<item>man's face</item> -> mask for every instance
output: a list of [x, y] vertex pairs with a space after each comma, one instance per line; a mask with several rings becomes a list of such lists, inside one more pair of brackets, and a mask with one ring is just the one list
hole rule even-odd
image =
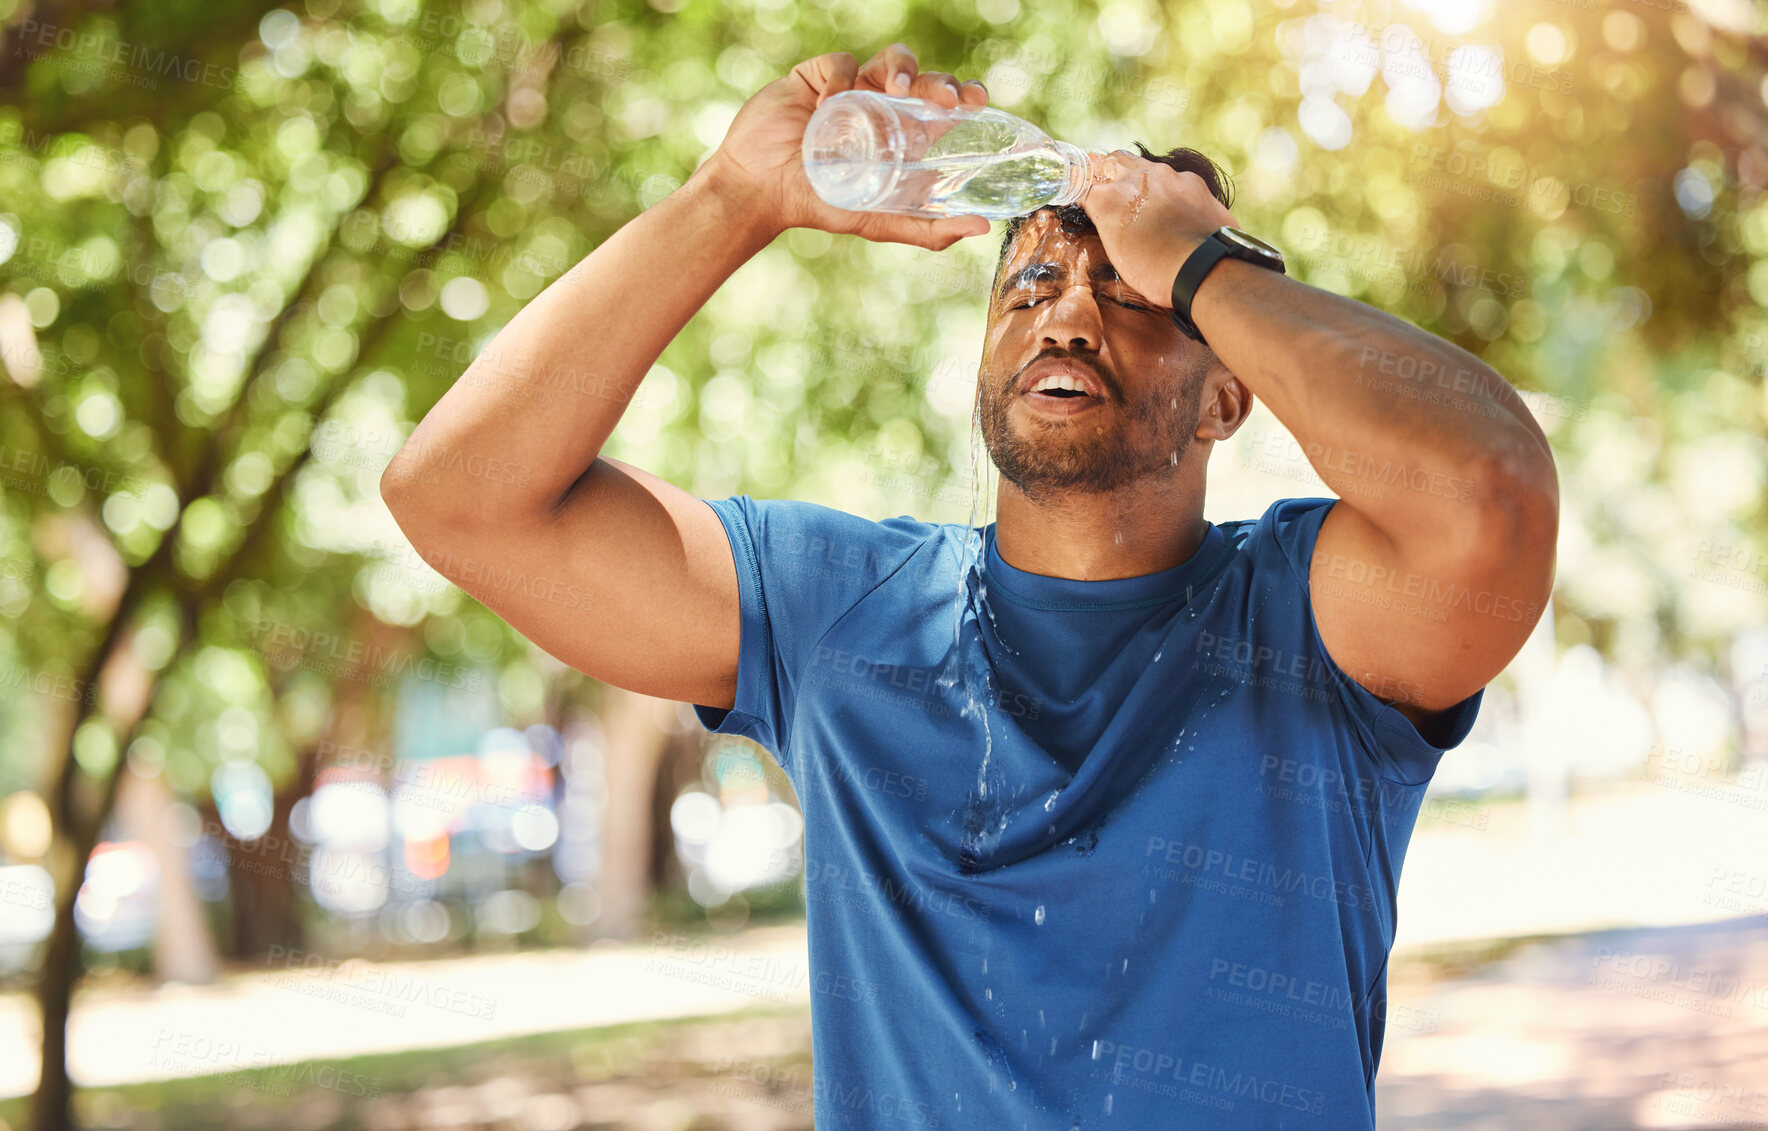
[[[1062, 492], [1109, 493], [1148, 476], [1176, 477], [1198, 426], [1203, 378], [1215, 359], [1205, 347], [1182, 335], [1166, 313], [1118, 280], [1096, 231], [1077, 236], [1064, 231], [1055, 209], [1043, 209], [1028, 217], [1015, 238], [991, 303], [978, 391], [978, 407], [985, 443], [1002, 476], [1036, 502]], [[1066, 375], [1092, 395], [1033, 391]]]

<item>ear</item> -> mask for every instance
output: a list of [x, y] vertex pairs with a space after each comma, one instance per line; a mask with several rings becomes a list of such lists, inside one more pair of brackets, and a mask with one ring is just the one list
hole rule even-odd
[[1200, 411], [1196, 434], [1199, 440], [1225, 440], [1231, 437], [1247, 419], [1253, 407], [1253, 395], [1236, 376], [1218, 361], [1206, 372], [1200, 403]]

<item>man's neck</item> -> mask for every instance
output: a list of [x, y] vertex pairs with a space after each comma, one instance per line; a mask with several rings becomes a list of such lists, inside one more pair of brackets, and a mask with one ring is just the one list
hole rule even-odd
[[1160, 493], [1135, 487], [1109, 494], [1070, 494], [1040, 504], [1032, 502], [1013, 483], [1001, 481], [997, 495], [996, 550], [1007, 564], [1028, 573], [1081, 580], [1106, 580], [1140, 576], [1177, 567], [1192, 559], [1205, 537], [1209, 526], [1203, 518], [1203, 487], [1174, 490], [1169, 482]]

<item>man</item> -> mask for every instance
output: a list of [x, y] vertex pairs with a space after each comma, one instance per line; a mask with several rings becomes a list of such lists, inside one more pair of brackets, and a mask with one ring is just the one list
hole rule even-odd
[[[818, 1126], [1369, 1128], [1399, 871], [1423, 791], [1443, 751], [1466, 737], [1483, 693], [1538, 620], [1551, 588], [1558, 491], [1547, 442], [1509, 384], [1466, 352], [1371, 307], [1300, 283], [1253, 258], [1192, 259], [1233, 218], [1214, 168], [1197, 154], [1106, 156], [1081, 208], [1038, 211], [1011, 230], [991, 297], [977, 408], [1001, 480], [997, 521], [981, 531], [898, 518], [877, 522], [797, 501], [702, 500], [599, 452], [630, 395], [666, 344], [735, 268], [791, 225], [942, 249], [987, 223], [837, 211], [811, 194], [797, 156], [804, 125], [823, 97], [853, 87], [982, 106], [982, 87], [928, 72], [898, 43], [859, 67], [846, 53], [810, 59], [746, 103], [714, 158], [524, 308], [415, 431], [383, 479], [383, 494], [418, 551], [553, 655], [613, 685], [693, 703], [704, 726], [765, 744], [792, 779], [803, 808]], [[1202, 518], [1207, 456], [1243, 423], [1260, 395], [1342, 499], [1280, 500], [1258, 520], [1212, 525]], [[582, 612], [457, 566], [465, 556], [521, 564], [587, 596]], [[498, 484], [472, 479], [454, 453], [519, 468]]]

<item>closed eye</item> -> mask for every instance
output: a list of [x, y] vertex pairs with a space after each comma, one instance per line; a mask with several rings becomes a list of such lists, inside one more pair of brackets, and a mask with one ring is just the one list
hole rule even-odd
[[[1118, 299], [1112, 299], [1118, 304], [1128, 309], [1143, 312], [1152, 312], [1153, 308], [1126, 300]], [[1030, 300], [1010, 303], [1005, 309], [1012, 310], [1026, 308], [1044, 300], [1040, 297], [1035, 297]]]

